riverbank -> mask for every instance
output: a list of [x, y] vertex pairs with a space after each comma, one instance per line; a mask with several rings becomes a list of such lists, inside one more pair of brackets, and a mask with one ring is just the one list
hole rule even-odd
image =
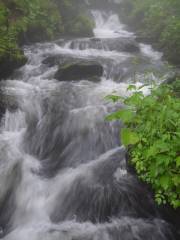
[[[169, 93], [168, 92], [162, 93], [162, 86], [157, 90], [159, 91], [158, 100], [152, 101], [153, 95], [148, 96], [147, 101], [145, 103], [146, 98], [141, 99], [141, 103], [137, 108], [137, 115], [139, 118], [137, 122], [134, 122], [135, 118], [132, 119], [133, 124], [127, 123], [131, 130], [141, 135], [141, 141], [134, 145], [129, 152], [131, 156], [129, 159], [128, 164], [133, 164], [133, 168], [137, 176], [144, 181], [156, 197], [156, 201], [160, 204], [165, 205], [160, 207], [161, 213], [179, 229], [179, 190], [178, 166], [179, 152], [178, 153], [179, 146], [178, 144], [179, 140], [174, 137], [170, 137], [170, 143], [168, 144], [168, 139], [162, 137], [169, 134], [170, 134], [169, 128], [174, 127], [174, 132], [179, 133], [178, 124], [173, 126], [166, 124], [167, 119], [173, 116], [173, 108], [171, 105], [168, 110], [168, 104], [167, 99], [174, 99], [177, 107], [174, 111], [174, 116], [178, 116], [179, 113], [180, 79], [178, 71], [174, 76], [169, 78], [165, 83], [169, 83], [173, 91]], [[134, 1], [128, 0], [122, 2], [120, 6], [120, 18], [128, 25], [131, 30], [136, 32], [136, 39], [140, 42], [145, 42], [152, 45], [156, 49], [164, 53], [164, 59], [178, 68], [180, 65], [180, 12], [180, 1], [159, 1], [149, 0], [144, 2], [137, 0]], [[169, 148], [160, 151], [159, 149], [166, 144]], [[173, 163], [176, 169], [172, 168], [169, 162], [178, 161]], [[171, 156], [168, 161], [168, 156], [172, 154], [174, 150], [174, 160]], [[169, 194], [169, 203], [167, 203], [167, 197], [163, 197]], [[167, 152], [166, 153], [163, 160], [163, 151]], [[160, 93], [163, 100], [159, 101]], [[173, 205], [175, 209], [169, 206], [169, 204]], [[174, 177], [173, 173], [176, 173], [176, 178]], [[155, 113], [159, 105], [159, 110]], [[169, 114], [169, 110], [172, 110], [171, 114]], [[162, 120], [163, 116], [166, 116], [164, 120]], [[162, 123], [157, 122], [161, 119]], [[147, 129], [148, 133], [144, 133]], [[146, 140], [148, 134], [150, 135]]]
[[179, 59], [180, 53], [180, 2], [177, 0], [173, 1], [163, 0], [158, 1], [154, 0], [143, 1], [139, 0], [131, 1], [133, 0], [126, 0], [121, 3], [119, 9], [120, 14], [121, 18], [125, 22], [135, 31], [136, 31], [137, 37], [140, 41], [149, 43], [153, 45], [153, 47], [163, 52], [164, 54], [164, 58], [170, 63], [177, 66], [180, 66], [180, 57]]
[[13, 71], [15, 69], [25, 64], [27, 60], [21, 48], [22, 45], [27, 44], [55, 39], [61, 36], [80, 36], [85, 37], [93, 35], [93, 22], [76, 8], [81, 1], [75, 3], [71, 0], [56, 1], [56, 0], [51, 1], [47, 0], [34, 0], [30, 1], [10, 0], [11, 1], [0, 0], [0, 79], [8, 77]]

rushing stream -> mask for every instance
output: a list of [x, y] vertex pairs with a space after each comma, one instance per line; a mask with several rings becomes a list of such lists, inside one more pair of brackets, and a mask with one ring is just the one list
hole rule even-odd
[[[150, 195], [138, 181], [136, 177], [127, 170], [124, 147], [120, 144], [119, 135], [120, 124], [105, 122], [105, 116], [114, 109], [114, 105], [105, 100], [105, 96], [115, 91], [122, 96], [127, 96], [127, 86], [137, 78], [137, 84], [141, 86], [145, 71], [149, 79], [158, 80], [155, 73], [165, 76], [168, 72], [161, 58], [161, 54], [153, 50], [150, 46], [137, 43], [134, 34], [127, 31], [124, 25], [120, 23], [118, 16], [111, 11], [105, 12], [93, 9], [92, 14], [95, 20], [94, 38], [90, 38], [67, 40], [62, 39], [55, 42], [38, 44], [25, 47], [28, 63], [14, 74], [11, 79], [0, 82], [4, 93], [12, 98], [16, 106], [12, 109], [7, 109], [1, 122], [0, 143], [0, 238], [7, 240], [134, 240], [168, 240], [175, 239], [171, 226], [162, 219]], [[58, 68], [56, 64], [50, 65], [43, 63], [47, 58], [57, 56], [68, 59], [95, 60], [102, 64], [105, 72], [99, 83], [87, 80], [67, 82], [55, 80], [53, 77]]]

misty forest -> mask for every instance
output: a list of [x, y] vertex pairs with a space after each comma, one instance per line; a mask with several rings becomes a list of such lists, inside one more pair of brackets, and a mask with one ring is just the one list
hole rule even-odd
[[0, 239], [5, 240], [180, 240], [180, 0], [0, 0]]

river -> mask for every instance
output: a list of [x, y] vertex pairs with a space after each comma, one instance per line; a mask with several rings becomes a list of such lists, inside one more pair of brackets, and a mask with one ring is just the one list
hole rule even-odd
[[[92, 9], [91, 13], [95, 21], [94, 38], [61, 39], [54, 42], [38, 43], [24, 48], [28, 63], [14, 74], [10, 79], [1, 82], [1, 87], [6, 95], [11, 96], [16, 105], [13, 109], [7, 109], [1, 123], [0, 136], [0, 237], [4, 240], [141, 240], [168, 240], [175, 239], [171, 226], [163, 219], [158, 211], [151, 195], [137, 179], [127, 168], [125, 156], [126, 151], [119, 139], [119, 130], [122, 125], [115, 122], [106, 122], [105, 117], [117, 107], [123, 107], [120, 103], [116, 106], [106, 100], [105, 96], [114, 92], [122, 96], [128, 95], [127, 86], [135, 81], [138, 86], [143, 84], [146, 78], [160, 82], [168, 73], [167, 67], [162, 60], [162, 54], [153, 50], [151, 46], [136, 42], [135, 34], [126, 30], [126, 26], [121, 23], [117, 14], [110, 10], [106, 11], [102, 10]], [[45, 59], [55, 56], [70, 59], [93, 60], [97, 61], [104, 67], [104, 72], [100, 82], [94, 82], [86, 79], [79, 81], [58, 81], [53, 77], [58, 68], [56, 64], [51, 66], [43, 63]]]

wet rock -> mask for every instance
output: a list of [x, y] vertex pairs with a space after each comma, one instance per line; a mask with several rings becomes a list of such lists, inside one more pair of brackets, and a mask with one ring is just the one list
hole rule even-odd
[[29, 26], [26, 32], [21, 34], [20, 33], [19, 39], [20, 45], [36, 43], [37, 42], [43, 42], [50, 38], [48, 36], [45, 28], [40, 26]]
[[75, 63], [62, 65], [60, 65], [58, 70], [55, 75], [55, 78], [61, 81], [66, 81], [79, 80], [88, 79], [95, 82], [99, 81], [99, 76], [100, 78], [103, 74], [103, 68], [99, 63], [95, 62], [79, 62]]
[[6, 109], [6, 108], [1, 102], [0, 100], [0, 121], [1, 119], [5, 113]]
[[58, 65], [64, 63], [65, 59], [66, 58], [61, 55], [53, 55], [55, 56], [50, 56], [46, 58], [42, 61], [42, 63], [48, 65], [50, 67], [54, 67], [52, 66]]
[[12, 74], [14, 70], [23, 66], [27, 62], [27, 58], [26, 57], [22, 55], [20, 58], [16, 58], [12, 59], [13, 58], [5, 57], [0, 59], [0, 80], [3, 79], [5, 79]]
[[180, 72], [176, 71], [174, 72], [169, 76], [168, 77], [163, 83], [164, 84], [174, 84], [179, 78], [180, 80]]
[[135, 39], [133, 38], [120, 38], [110, 39], [106, 38], [102, 39], [98, 38], [92, 38], [90, 39], [79, 39], [71, 41], [70, 46], [71, 49], [78, 49], [82, 50], [89, 49], [104, 49], [112, 51], [116, 51], [121, 52], [121, 51], [130, 52], [139, 52], [139, 45]]
[[124, 51], [132, 53], [140, 51], [139, 50], [139, 46], [135, 41], [134, 43], [130, 42], [125, 44], [123, 49]]
[[120, 39], [114, 39], [110, 41], [107, 39], [105, 42], [109, 49], [109, 50], [114, 51], [123, 51], [132, 53], [137, 52], [139, 52], [139, 45], [134, 39], [128, 38], [122, 38]]
[[[82, 61], [81, 59], [79, 59], [75, 56], [69, 56], [61, 54], [55, 54], [57, 55], [52, 55], [45, 58], [42, 62], [42, 64], [46, 64], [47, 66], [52, 67], [56, 65], [62, 66], [67, 65], [78, 63]], [[83, 62], [88, 63], [91, 61], [87, 59], [83, 59], [83, 61]]]
[[18, 104], [14, 97], [9, 95], [5, 94], [1, 88], [0, 91], [0, 121], [1, 119], [5, 113], [6, 112], [6, 108], [7, 109], [12, 112], [16, 111], [18, 107]]
[[6, 109], [6, 107], [4, 103], [4, 98], [1, 88], [0, 91], [0, 121], [1, 119], [5, 113]]

